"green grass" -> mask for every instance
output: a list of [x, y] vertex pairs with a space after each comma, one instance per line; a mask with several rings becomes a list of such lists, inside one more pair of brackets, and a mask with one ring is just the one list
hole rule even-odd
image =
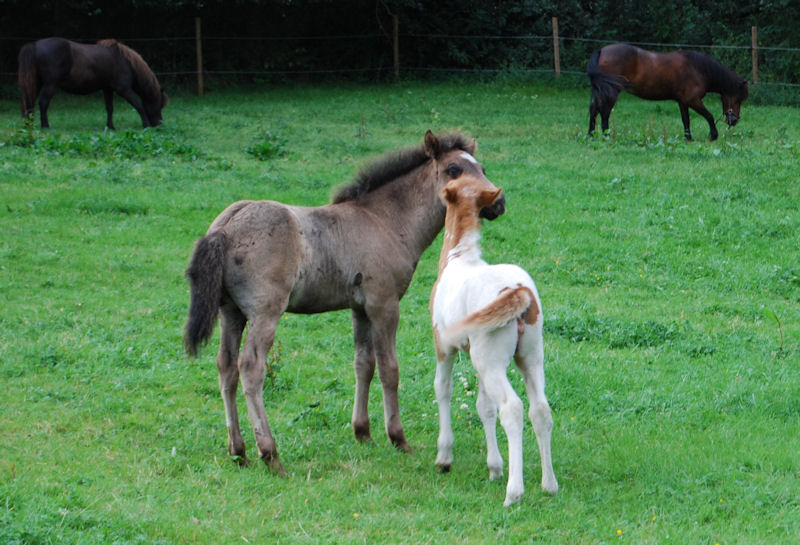
[[[586, 138], [588, 91], [558, 85], [449, 82], [433, 84], [260, 88], [221, 91], [202, 97], [176, 95], [164, 113], [165, 126], [144, 132], [132, 108], [118, 104], [115, 134], [105, 132], [101, 97], [57, 97], [50, 110], [51, 131], [23, 126], [14, 102], [0, 101], [0, 398], [0, 542], [9, 544], [350, 543], [601, 543], [792, 544], [800, 533], [800, 234], [799, 195], [800, 113], [796, 108], [745, 104], [740, 124], [709, 143], [705, 121], [692, 115], [694, 142], [683, 142], [678, 106], [623, 96], [613, 114], [610, 138]], [[196, 362], [183, 355], [180, 336], [189, 298], [183, 274], [195, 241], [224, 207], [234, 200], [263, 198], [319, 206], [369, 158], [398, 147], [418, 144], [426, 130], [460, 129], [477, 138], [488, 177], [506, 191], [508, 214], [483, 228], [486, 260], [519, 263], [531, 272], [542, 296], [545, 321], [547, 392], [554, 412], [553, 457], [561, 492], [552, 498], [540, 493], [538, 452], [529, 422], [525, 433], [526, 493], [521, 504], [503, 509], [505, 483], [488, 482], [481, 426], [474, 409], [475, 374], [465, 356], [457, 364], [454, 396], [456, 459], [451, 474], [437, 474], [434, 464], [438, 426], [433, 391], [434, 360], [427, 306], [441, 241], [425, 252], [403, 305], [397, 345], [401, 364], [401, 411], [413, 456], [395, 451], [383, 435], [380, 387], [375, 379], [371, 400], [373, 444], [355, 443], [349, 424], [354, 384], [349, 312], [285, 317], [280, 326], [264, 400], [288, 477], [274, 477], [261, 465], [241, 469], [226, 453], [225, 421], [216, 381], [214, 340]], [[248, 419], [241, 413], [250, 454], [254, 450]], [[707, 106], [718, 112], [717, 96], [709, 96]]]

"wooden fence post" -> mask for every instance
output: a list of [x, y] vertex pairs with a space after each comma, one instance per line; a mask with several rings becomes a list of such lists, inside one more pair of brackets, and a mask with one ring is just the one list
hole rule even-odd
[[556, 77], [560, 77], [560, 55], [558, 33], [558, 21], [557, 17], [552, 17], [553, 46], [554, 56], [554, 68]]
[[392, 16], [393, 22], [393, 53], [394, 73], [395, 79], [399, 79], [399, 23], [398, 16], [393, 14]]
[[752, 69], [753, 85], [756, 85], [758, 82], [758, 58], [757, 31], [757, 27], [752, 25], [751, 29], [752, 47], [751, 45], [752, 53]]
[[201, 27], [201, 17], [195, 17], [195, 31], [196, 53], [197, 75], [197, 95], [203, 95], [203, 73], [202, 50]]

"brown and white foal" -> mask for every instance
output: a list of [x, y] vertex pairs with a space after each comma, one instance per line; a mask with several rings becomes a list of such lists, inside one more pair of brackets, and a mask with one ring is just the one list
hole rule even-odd
[[439, 265], [439, 275], [431, 296], [431, 308], [437, 364], [434, 386], [438, 402], [440, 426], [436, 463], [443, 472], [449, 471], [452, 461], [453, 434], [451, 424], [450, 408], [454, 357], [461, 348], [468, 351], [479, 378], [476, 408], [483, 423], [487, 445], [487, 463], [492, 481], [502, 476], [503, 464], [496, 439], [496, 421], [498, 414], [508, 439], [509, 475], [504, 506], [520, 500], [524, 490], [522, 462], [523, 404], [507, 378], [507, 367], [512, 356], [523, 377], [530, 403], [529, 414], [538, 441], [542, 470], [542, 488], [549, 493], [557, 492], [558, 486], [552, 467], [550, 442], [553, 423], [550, 408], [545, 395], [541, 305], [535, 284], [527, 273], [518, 266], [507, 264], [489, 265], [482, 259], [479, 245], [480, 209], [494, 203], [501, 195], [501, 190], [488, 181], [465, 174], [449, 182], [440, 194], [446, 206], [445, 234]]

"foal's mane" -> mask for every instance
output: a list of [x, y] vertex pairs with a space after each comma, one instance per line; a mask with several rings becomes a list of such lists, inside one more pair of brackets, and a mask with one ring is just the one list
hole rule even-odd
[[683, 56], [706, 77], [714, 91], [719, 92], [725, 95], [738, 97], [741, 102], [748, 97], [748, 89], [745, 80], [733, 71], [717, 60], [703, 53], [696, 51], [682, 51]]
[[143, 93], [151, 100], [156, 101], [160, 101], [160, 86], [156, 76], [141, 56], [134, 50], [122, 43], [114, 39], [105, 39], [97, 42], [98, 45], [111, 48], [115, 48], [120, 52], [130, 65], [133, 71], [136, 75], [136, 79]]
[[[336, 191], [331, 202], [335, 204], [343, 202], [356, 200], [363, 195], [381, 187], [420, 166], [430, 159], [427, 154], [424, 145], [404, 148], [386, 154], [363, 167], [350, 183]], [[439, 136], [439, 153], [445, 153], [456, 149], [471, 152], [474, 141], [456, 133]]]

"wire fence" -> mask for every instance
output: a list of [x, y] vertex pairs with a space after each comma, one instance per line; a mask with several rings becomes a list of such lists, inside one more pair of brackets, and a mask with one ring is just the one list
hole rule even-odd
[[[273, 62], [267, 53], [260, 61], [260, 65], [225, 66], [214, 57], [215, 44], [230, 43], [292, 44], [323, 43], [328, 44], [362, 42], [377, 50], [389, 50], [391, 35], [377, 33], [373, 34], [279, 37], [273, 36], [188, 36], [138, 38], [118, 38], [140, 52], [146, 60], [150, 57], [145, 50], [158, 50], [159, 63], [150, 63], [158, 77], [195, 78], [200, 71], [204, 76], [225, 78], [247, 76], [253, 78], [338, 75], [391, 77], [392, 72], [408, 77], [427, 74], [464, 74], [473, 73], [492, 74], [511, 69], [520, 73], [584, 75], [588, 48], [594, 49], [617, 41], [581, 37], [557, 36], [532, 34], [517, 35], [399, 34], [395, 38], [400, 44], [424, 41], [434, 42], [445, 41], [477, 46], [495, 43], [511, 44], [538, 51], [540, 60], [545, 50], [562, 47], [563, 68], [539, 64], [534, 66], [522, 63], [484, 66], [459, 66], [458, 61], [450, 65], [424, 65], [410, 55], [411, 59], [399, 58], [399, 66], [378, 60], [369, 66], [313, 66], [312, 62], [292, 66], [284, 61]], [[696, 44], [629, 41], [633, 45], [658, 49], [690, 49], [739, 55], [733, 64], [740, 68], [750, 61], [742, 57], [741, 53], [751, 55], [754, 45], [721, 44]], [[758, 44], [757, 53], [774, 58], [778, 55], [800, 55], [800, 48], [767, 46]], [[763, 71], [757, 84], [790, 88], [800, 88], [800, 82], [773, 80], [771, 71]], [[0, 37], [1, 48], [18, 50], [25, 43], [36, 39], [31, 37]], [[16, 79], [16, 66], [9, 61], [0, 66], [0, 82], [13, 83]], [[202, 48], [204, 58], [200, 70], [195, 61], [197, 48]], [[99, 39], [78, 38], [73, 41], [94, 43]], [[795, 65], [799, 63], [784, 60], [776, 64]]]

